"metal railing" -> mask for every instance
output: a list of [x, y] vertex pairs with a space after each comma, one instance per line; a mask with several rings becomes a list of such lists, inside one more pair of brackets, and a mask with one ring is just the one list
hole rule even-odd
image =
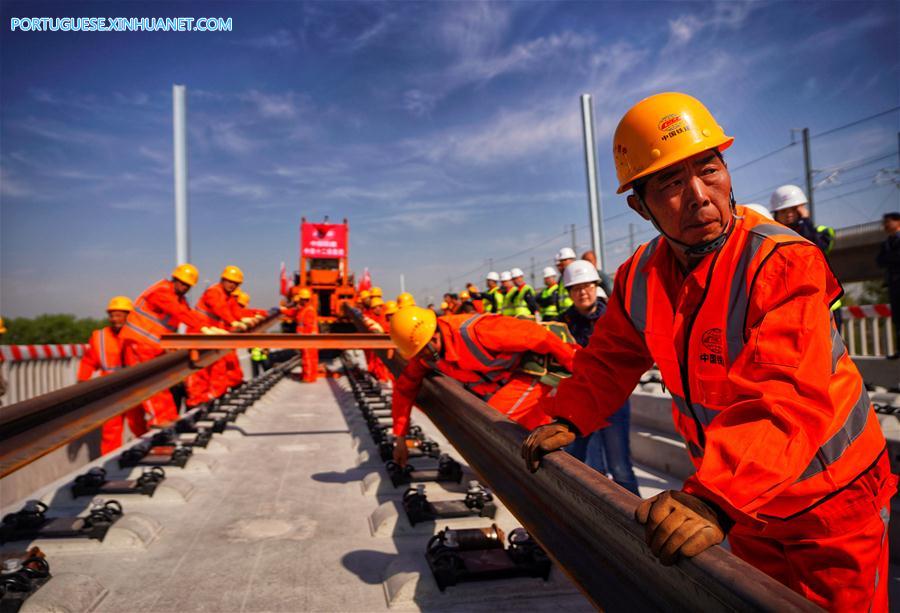
[[47, 358], [22, 361], [11, 361], [5, 360], [0, 363], [0, 376], [6, 384], [6, 391], [0, 398], [4, 406], [26, 400], [75, 384], [80, 357], [68, 357], [66, 358]]
[[[644, 541], [644, 528], [635, 521], [634, 514], [640, 499], [562, 451], [546, 455], [537, 474], [528, 473], [519, 452], [528, 431], [476, 398], [454, 379], [434, 373], [425, 379], [416, 403], [502, 501], [599, 610], [738, 611], [813, 611], [819, 608], [780, 583], [718, 546], [669, 567], [661, 566]], [[381, 350], [380, 357], [396, 375], [406, 363], [396, 355], [389, 357]], [[364, 329], [359, 312], [351, 309], [359, 330]]]

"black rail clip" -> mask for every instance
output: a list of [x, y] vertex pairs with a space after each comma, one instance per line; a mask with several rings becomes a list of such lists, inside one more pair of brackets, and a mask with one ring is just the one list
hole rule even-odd
[[102, 541], [108, 530], [122, 515], [122, 507], [119, 501], [95, 499], [87, 517], [68, 517], [50, 518], [46, 517], [47, 505], [39, 501], [29, 501], [22, 510], [4, 516], [0, 530], [0, 543], [43, 538], [90, 538]]
[[463, 477], [462, 466], [447, 454], [442, 454], [438, 460], [438, 467], [434, 469], [417, 469], [408, 463], [404, 468], [392, 461], [386, 462], [386, 468], [395, 488], [409, 483], [432, 482], [451, 482], [460, 483]]
[[180, 445], [187, 447], [198, 447], [203, 448], [207, 447], [212, 437], [212, 433], [207, 427], [199, 427], [195, 433], [193, 438], [183, 439], [178, 436], [177, 428], [167, 428], [157, 432], [151, 437], [150, 442], [152, 447]]
[[88, 472], [76, 477], [72, 489], [73, 497], [93, 496], [115, 494], [140, 494], [152, 497], [157, 487], [165, 478], [165, 470], [161, 467], [155, 466], [145, 470], [137, 479], [129, 480], [106, 480], [106, 470], [100, 467], [91, 468]]
[[427, 544], [425, 557], [440, 590], [444, 591], [447, 587], [463, 582], [524, 577], [539, 577], [548, 580], [551, 564], [550, 559], [524, 529], [518, 528], [511, 532], [508, 539], [509, 547], [504, 549], [504, 533], [494, 524], [491, 528], [479, 529], [446, 529], [431, 538]]
[[51, 578], [49, 565], [43, 552], [37, 547], [33, 547], [27, 551], [16, 554], [4, 554], [0, 568], [0, 613], [17, 613], [26, 600]]
[[146, 440], [124, 451], [119, 457], [118, 461], [120, 469], [137, 466], [173, 466], [184, 467], [193, 453], [191, 448], [179, 445], [161, 446], [154, 447]]
[[468, 517], [481, 517], [494, 518], [497, 509], [490, 491], [485, 488], [477, 481], [470, 481], [468, 490], [465, 498], [461, 500], [456, 500], [429, 502], [425, 492], [425, 484], [417, 484], [415, 488], [408, 489], [403, 496], [402, 503], [411, 524], [433, 521], [437, 519], [446, 519]]
[[[424, 457], [438, 458], [441, 454], [439, 443], [429, 439], [422, 440], [418, 439], [407, 439], [406, 443], [409, 450], [409, 458]], [[393, 450], [395, 442], [395, 437], [391, 435], [383, 439], [379, 444], [379, 451], [382, 461], [386, 462], [391, 460], [393, 456]]]

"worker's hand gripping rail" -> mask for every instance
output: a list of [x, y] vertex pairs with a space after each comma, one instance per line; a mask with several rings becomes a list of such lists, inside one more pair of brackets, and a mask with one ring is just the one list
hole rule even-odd
[[[558, 452], [546, 456], [538, 473], [531, 475], [525, 468], [520, 455], [521, 444], [529, 432], [497, 412], [448, 377], [433, 375], [427, 379], [417, 400], [417, 404], [518, 519], [597, 607], [609, 610], [704, 610], [770, 611], [819, 610], [812, 603], [718, 546], [693, 558], [684, 559], [671, 567], [662, 567], [645, 544], [643, 528], [633, 517], [639, 499], [566, 453]], [[381, 358], [396, 375], [406, 364], [399, 357], [380, 352]], [[361, 332], [365, 329], [360, 313], [352, 308], [348, 314]]]

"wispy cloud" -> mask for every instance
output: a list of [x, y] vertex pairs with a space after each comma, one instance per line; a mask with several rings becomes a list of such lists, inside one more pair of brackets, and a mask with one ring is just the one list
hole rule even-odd
[[708, 30], [718, 31], [722, 29], [737, 30], [744, 24], [754, 7], [753, 2], [716, 2], [709, 11], [709, 5], [702, 5], [702, 13], [683, 15], [669, 21], [669, 40], [667, 44], [668, 48], [680, 47], [687, 44]]
[[237, 43], [247, 46], [259, 49], [268, 50], [276, 50], [285, 51], [294, 49], [296, 46], [296, 40], [293, 34], [289, 31], [285, 29], [280, 29], [276, 31], [262, 36], [242, 40]]

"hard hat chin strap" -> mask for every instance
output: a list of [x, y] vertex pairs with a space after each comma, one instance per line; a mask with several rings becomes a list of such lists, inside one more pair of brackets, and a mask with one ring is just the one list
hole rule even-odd
[[693, 245], [689, 245], [672, 237], [664, 231], [658, 222], [655, 216], [647, 205], [639, 191], [635, 190], [634, 194], [636, 195], [643, 211], [650, 217], [651, 222], [658, 232], [663, 236], [672, 244], [683, 252], [687, 257], [699, 257], [704, 256], [717, 250], [723, 245], [734, 226], [736, 213], [736, 202], [732, 190], [730, 194], [730, 207], [732, 214], [732, 218], [728, 225], [719, 236], [713, 239]]

